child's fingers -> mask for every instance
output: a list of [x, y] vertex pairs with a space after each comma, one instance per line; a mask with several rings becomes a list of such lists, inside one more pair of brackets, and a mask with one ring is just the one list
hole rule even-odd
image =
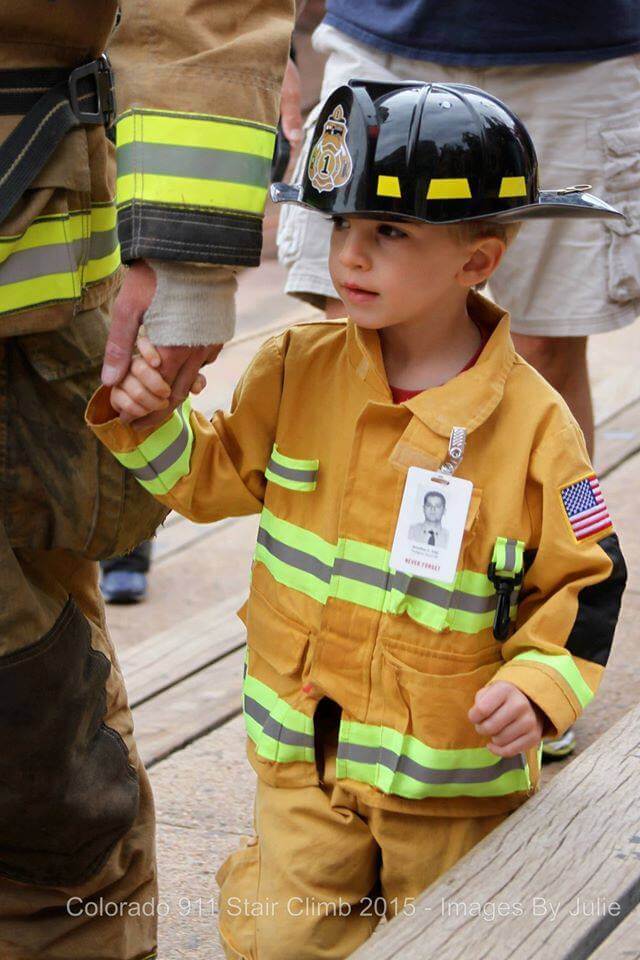
[[149, 391], [159, 397], [165, 398], [169, 396], [171, 392], [171, 388], [162, 377], [158, 371], [150, 367], [147, 360], [139, 356], [134, 358], [131, 365], [130, 372]]
[[498, 746], [503, 746], [507, 745], [518, 738], [533, 733], [535, 729], [531, 719], [519, 716], [491, 736], [491, 741]]
[[538, 737], [534, 734], [527, 734], [529, 735], [519, 737], [507, 744], [499, 746], [492, 741], [487, 745], [487, 749], [496, 755], [502, 757], [512, 757], [528, 749], [533, 746], [537, 746], [540, 741]]
[[134, 401], [124, 390], [119, 387], [113, 387], [110, 396], [110, 401], [113, 408], [118, 412], [123, 423], [127, 423], [144, 415], [149, 411]]
[[498, 733], [517, 719], [519, 712], [512, 703], [506, 702], [489, 716], [474, 724], [477, 732], [491, 737]]
[[138, 377], [131, 374], [128, 374], [120, 385], [122, 390], [138, 407], [142, 408], [143, 413], [147, 413], [162, 409], [169, 405], [167, 396], [159, 396], [153, 392], [147, 389]]
[[496, 683], [483, 687], [476, 693], [473, 707], [469, 710], [468, 715], [469, 720], [473, 723], [479, 723], [486, 719], [500, 707], [505, 701], [509, 695], [509, 685], [503, 682], [496, 682]]
[[144, 336], [140, 336], [137, 341], [137, 345], [141, 355], [152, 367], [160, 367], [162, 361], [160, 355], [154, 346], [148, 338]]

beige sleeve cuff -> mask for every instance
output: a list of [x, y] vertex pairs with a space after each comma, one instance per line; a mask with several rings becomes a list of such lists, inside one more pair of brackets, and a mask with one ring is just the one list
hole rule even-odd
[[149, 260], [156, 275], [157, 286], [155, 295], [144, 317], [144, 325], [148, 337], [154, 345], [169, 346], [181, 345], [194, 346], [224, 343], [232, 338], [235, 326], [235, 294], [237, 286], [236, 268], [224, 266], [212, 266], [173, 261]]

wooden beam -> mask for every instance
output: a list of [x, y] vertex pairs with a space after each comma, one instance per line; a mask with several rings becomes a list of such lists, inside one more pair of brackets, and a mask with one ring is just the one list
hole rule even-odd
[[240, 712], [244, 648], [236, 651], [141, 704], [134, 711], [134, 727], [139, 753], [148, 768], [229, 720]]
[[246, 598], [246, 591], [198, 613], [188, 620], [155, 635], [131, 648], [122, 656], [121, 663], [131, 707], [135, 707], [244, 646], [246, 631], [236, 612]]
[[590, 960], [640, 960], [640, 907], [636, 907], [615, 929], [590, 956]]
[[414, 916], [399, 916], [352, 956], [358, 960], [424, 960], [427, 956], [445, 960], [534, 958], [560, 960], [585, 960], [599, 947], [640, 903], [640, 809], [637, 796], [640, 779], [640, 706], [628, 713], [545, 788], [516, 811], [416, 901]]

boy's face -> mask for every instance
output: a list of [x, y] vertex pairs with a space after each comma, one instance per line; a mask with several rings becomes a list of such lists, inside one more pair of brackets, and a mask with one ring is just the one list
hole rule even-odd
[[444, 226], [404, 221], [382, 221], [353, 216], [336, 216], [333, 220], [329, 267], [334, 285], [354, 322], [360, 326], [379, 329], [414, 320], [424, 320], [434, 308], [449, 301], [452, 296], [458, 296], [478, 281], [470, 274], [468, 278], [463, 268], [474, 254], [474, 243], [463, 243]]

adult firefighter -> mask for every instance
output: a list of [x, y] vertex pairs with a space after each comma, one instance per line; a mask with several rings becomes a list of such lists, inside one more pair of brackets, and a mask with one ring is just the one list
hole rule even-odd
[[[0, 477], [2, 487], [0, 551], [0, 955], [4, 959], [140, 960], [156, 956], [154, 817], [149, 783], [133, 742], [131, 715], [97, 587], [95, 559], [124, 551], [151, 534], [165, 513], [100, 447], [83, 423], [84, 404], [98, 384], [104, 355], [104, 382], [116, 383], [126, 372], [140, 320], [159, 349], [176, 404], [203, 363], [213, 358], [233, 330], [234, 267], [259, 263], [261, 223], [292, 16], [292, 0], [230, 0], [203, 4], [181, 0], [126, 0], [110, 49], [117, 97], [117, 214], [116, 218], [114, 147], [104, 132], [114, 119], [113, 76], [103, 55], [116, 21], [117, 1], [8, 0], [0, 10]], [[113, 309], [114, 320], [105, 353], [110, 307], [123, 279], [117, 229], [124, 259], [132, 263]]]

